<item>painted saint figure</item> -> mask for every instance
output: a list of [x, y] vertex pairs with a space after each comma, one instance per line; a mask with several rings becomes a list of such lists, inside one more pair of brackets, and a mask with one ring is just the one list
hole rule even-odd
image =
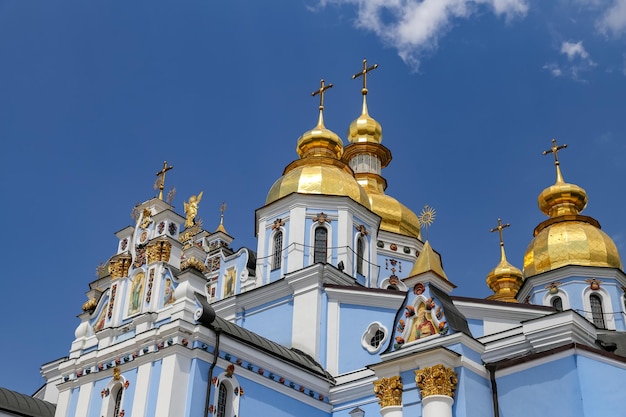
[[135, 314], [140, 310], [143, 291], [145, 275], [142, 271], [141, 273], [136, 274], [134, 278], [132, 283], [130, 299], [128, 311], [128, 315]]
[[165, 287], [163, 295], [163, 304], [164, 306], [172, 303], [175, 301], [174, 292], [174, 288], [172, 287], [172, 283], [170, 279], [168, 277], [165, 281]]
[[418, 307], [416, 317], [413, 321], [410, 333], [407, 342], [417, 340], [434, 334], [438, 334], [437, 327], [433, 320], [432, 315], [430, 309], [426, 309], [426, 304], [422, 302]]

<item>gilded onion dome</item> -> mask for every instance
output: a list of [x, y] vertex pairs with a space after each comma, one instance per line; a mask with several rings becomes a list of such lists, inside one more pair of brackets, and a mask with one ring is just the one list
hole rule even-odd
[[522, 271], [508, 262], [506, 257], [502, 235], [502, 230], [510, 225], [508, 224], [503, 225], [498, 218], [498, 226], [490, 231], [498, 231], [500, 236], [500, 248], [501, 256], [500, 261], [496, 267], [487, 275], [487, 285], [495, 293], [486, 299], [508, 302], [517, 302], [516, 296], [523, 282], [523, 276]]
[[419, 221], [414, 212], [394, 198], [385, 194], [387, 182], [381, 175], [381, 170], [387, 166], [391, 160], [391, 153], [388, 148], [382, 145], [382, 127], [374, 118], [369, 115], [366, 97], [368, 92], [365, 80], [367, 72], [377, 68], [377, 64], [367, 69], [367, 64], [364, 59], [363, 70], [352, 77], [363, 77], [363, 87], [361, 91], [363, 97], [362, 114], [350, 124], [348, 132], [348, 140], [350, 144], [346, 146], [344, 153], [343, 160], [348, 162], [358, 182], [365, 190], [368, 196], [371, 209], [382, 218], [380, 229], [395, 233], [418, 238], [421, 236]]
[[612, 239], [602, 231], [599, 222], [591, 217], [580, 214], [587, 204], [587, 195], [584, 189], [576, 185], [567, 183], [563, 179], [557, 155], [558, 151], [566, 146], [557, 147], [554, 139], [552, 149], [543, 153], [553, 153], [555, 157], [556, 175], [556, 183], [542, 191], [538, 198], [538, 203], [540, 210], [551, 218], [537, 225], [534, 232], [534, 238], [529, 245], [524, 256], [524, 275], [528, 277], [567, 265], [595, 266], [599, 267], [622, 268], [620, 256], [616, 246]]
[[294, 161], [286, 167], [281, 178], [274, 183], [267, 195], [266, 205], [292, 193], [335, 195], [346, 196], [370, 209], [369, 199], [366, 193], [356, 180], [350, 167], [341, 160], [343, 152], [343, 143], [339, 136], [324, 126], [323, 111], [323, 92], [333, 84], [325, 85], [323, 79], [319, 90], [312, 95], [320, 95], [319, 117], [317, 125], [312, 129], [306, 132], [298, 139], [296, 149], [300, 159]]

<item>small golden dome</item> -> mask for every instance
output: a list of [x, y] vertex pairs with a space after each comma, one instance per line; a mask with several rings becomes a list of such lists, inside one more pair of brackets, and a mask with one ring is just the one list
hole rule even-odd
[[523, 276], [522, 271], [508, 262], [505, 255], [504, 246], [501, 246], [501, 259], [499, 263], [488, 275], [486, 280], [489, 287], [495, 293], [487, 298], [487, 299], [499, 301], [512, 302], [517, 302], [516, 296], [523, 282]]
[[552, 217], [569, 214], [578, 214], [586, 207], [588, 200], [585, 190], [575, 184], [565, 183], [560, 175], [556, 183], [542, 191], [538, 198], [539, 209], [545, 214]]
[[576, 220], [564, 220], [546, 226], [540, 229], [526, 250], [524, 257], [524, 275], [527, 277], [568, 265], [596, 266], [603, 267], [622, 268], [620, 256], [615, 244], [609, 236], [600, 229], [597, 221], [586, 216], [575, 216]]
[[335, 195], [347, 196], [366, 207], [370, 208], [368, 196], [352, 175], [339, 167], [333, 165], [323, 164], [300, 164], [287, 172], [273, 184], [266, 198], [266, 205], [292, 193]]
[[371, 143], [380, 144], [382, 141], [382, 126], [373, 118], [369, 114], [366, 99], [366, 95], [363, 96], [362, 114], [350, 124], [348, 132], [348, 141], [351, 143]]
[[337, 134], [325, 127], [323, 121], [323, 114], [320, 109], [319, 121], [316, 127], [306, 132], [298, 139], [296, 149], [300, 158], [304, 158], [314, 156], [324, 156], [336, 159], [340, 159], [343, 153], [343, 145], [342, 141]]

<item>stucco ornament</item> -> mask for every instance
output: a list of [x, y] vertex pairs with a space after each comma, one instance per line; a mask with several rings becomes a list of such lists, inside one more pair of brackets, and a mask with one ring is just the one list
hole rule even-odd
[[416, 383], [420, 390], [422, 398], [423, 398], [433, 395], [443, 395], [453, 397], [458, 381], [457, 375], [455, 371], [440, 364], [425, 368], [415, 371], [416, 379]]
[[400, 406], [402, 403], [402, 395], [403, 385], [400, 376], [394, 376], [389, 378], [382, 378], [379, 380], [374, 382], [374, 392], [379, 401], [381, 408], [392, 406]]

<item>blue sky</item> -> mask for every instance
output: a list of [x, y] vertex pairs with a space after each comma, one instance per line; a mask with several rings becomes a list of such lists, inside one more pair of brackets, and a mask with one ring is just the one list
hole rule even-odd
[[560, 154], [564, 178], [585, 188], [591, 198], [585, 214], [596, 217], [624, 254], [626, 247], [625, 193], [626, 159], [626, 0], [559, 0], [552, 2], [513, 0], [207, 1], [123, 0], [0, 0], [0, 118], [3, 240], [0, 263], [4, 268], [0, 386], [31, 394], [42, 384], [39, 365], [67, 355], [89, 283], [98, 264], [113, 255], [117, 244], [113, 233], [130, 224], [131, 207], [154, 196], [154, 175], [166, 160], [173, 165], [165, 187], [176, 186], [175, 207], [182, 214], [182, 201], [203, 190], [199, 213], [210, 232], [218, 226], [220, 202], [226, 201], [225, 224], [235, 247], [255, 247], [253, 211], [263, 205], [267, 191], [295, 155], [296, 138], [316, 124], [318, 99], [310, 97], [322, 78], [335, 86], [326, 96], [325, 124], [345, 140], [347, 128], [360, 111], [360, 81], [350, 80], [365, 57], [380, 67], [368, 77], [370, 114], [383, 125], [383, 142], [393, 153], [391, 165], [382, 172], [389, 184], [387, 192], [417, 212], [427, 203], [438, 211], [429, 235], [432, 246], [442, 254], [446, 275], [458, 286], [453, 294], [483, 298], [490, 294], [484, 278], [499, 260], [498, 236], [489, 232], [499, 217], [512, 225], [504, 234], [509, 261], [519, 267], [535, 226], [545, 218], [535, 203], [539, 192], [554, 182], [553, 158], [541, 156], [553, 137], [570, 146]]

